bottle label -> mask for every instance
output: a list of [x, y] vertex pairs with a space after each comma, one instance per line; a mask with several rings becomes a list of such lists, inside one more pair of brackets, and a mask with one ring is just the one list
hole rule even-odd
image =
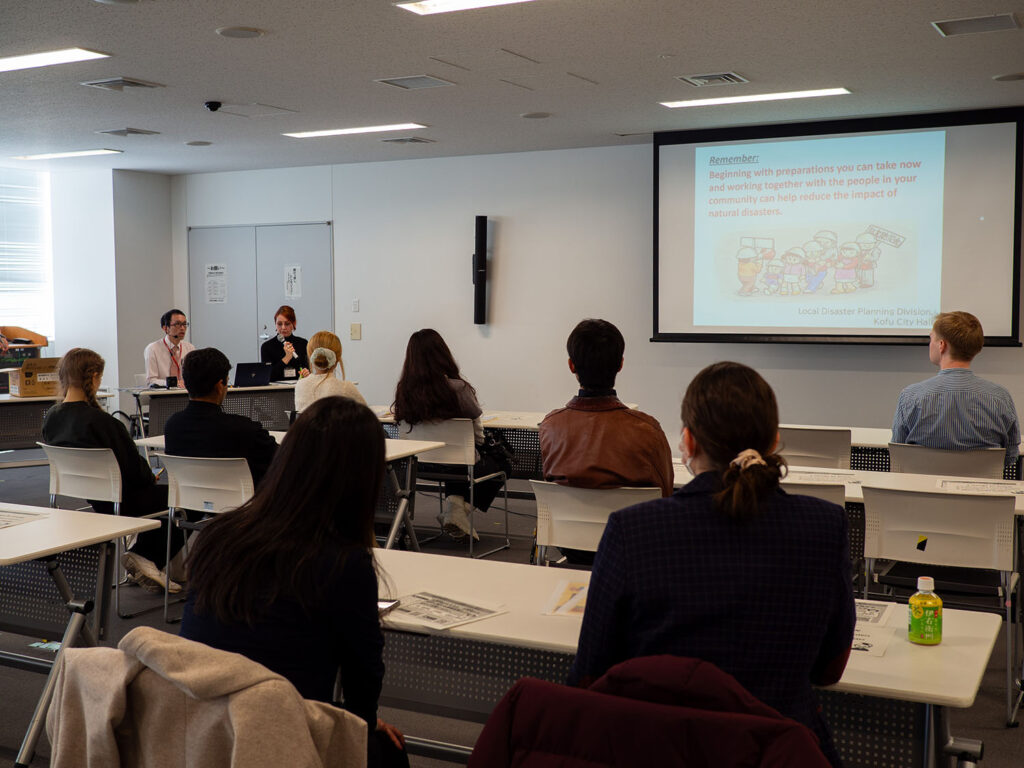
[[920, 644], [931, 645], [940, 643], [942, 638], [942, 606], [925, 606], [911, 602], [909, 606], [909, 638], [911, 642]]

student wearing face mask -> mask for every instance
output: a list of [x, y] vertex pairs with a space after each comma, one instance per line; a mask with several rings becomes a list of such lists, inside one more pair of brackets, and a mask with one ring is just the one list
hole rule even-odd
[[271, 380], [297, 381], [300, 370], [309, 366], [307, 355], [307, 340], [294, 334], [297, 323], [294, 309], [287, 305], [281, 305], [275, 314], [275, 323], [277, 335], [263, 343], [261, 347], [261, 361], [272, 363]]

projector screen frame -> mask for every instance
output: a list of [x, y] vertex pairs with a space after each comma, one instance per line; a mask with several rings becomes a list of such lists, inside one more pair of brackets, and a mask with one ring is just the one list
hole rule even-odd
[[691, 333], [663, 332], [659, 330], [660, 151], [663, 146], [712, 142], [727, 142], [886, 131], [895, 131], [1004, 123], [1016, 124], [1015, 141], [1011, 318], [1011, 333], [1007, 336], [985, 336], [985, 346], [1021, 347], [1020, 332], [1022, 213], [1024, 185], [1024, 106], [987, 109], [786, 123], [762, 124], [661, 132], [653, 133], [653, 332], [650, 341], [676, 343], [759, 343], [877, 345], [893, 346], [924, 345], [930, 340], [927, 334], [877, 336], [852, 334], [790, 333]]

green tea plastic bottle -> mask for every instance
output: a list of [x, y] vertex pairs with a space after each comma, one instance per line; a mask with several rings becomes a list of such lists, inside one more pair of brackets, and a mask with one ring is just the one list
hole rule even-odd
[[918, 578], [917, 585], [918, 591], [910, 597], [908, 607], [909, 640], [914, 643], [925, 645], [936, 645], [940, 643], [942, 638], [942, 600], [934, 593], [934, 578], [922, 576]]

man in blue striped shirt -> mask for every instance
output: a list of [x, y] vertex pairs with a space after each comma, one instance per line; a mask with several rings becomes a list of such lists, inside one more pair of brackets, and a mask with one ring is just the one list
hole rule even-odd
[[970, 367], [971, 362], [984, 345], [984, 333], [979, 320], [968, 312], [956, 311], [937, 315], [930, 335], [929, 356], [931, 362], [941, 368], [938, 375], [907, 387], [900, 394], [893, 422], [893, 441], [949, 450], [968, 450], [986, 447], [1005, 447], [1007, 460], [1017, 459], [1020, 436], [1016, 410], [1011, 396], [1005, 388], [975, 376]]

